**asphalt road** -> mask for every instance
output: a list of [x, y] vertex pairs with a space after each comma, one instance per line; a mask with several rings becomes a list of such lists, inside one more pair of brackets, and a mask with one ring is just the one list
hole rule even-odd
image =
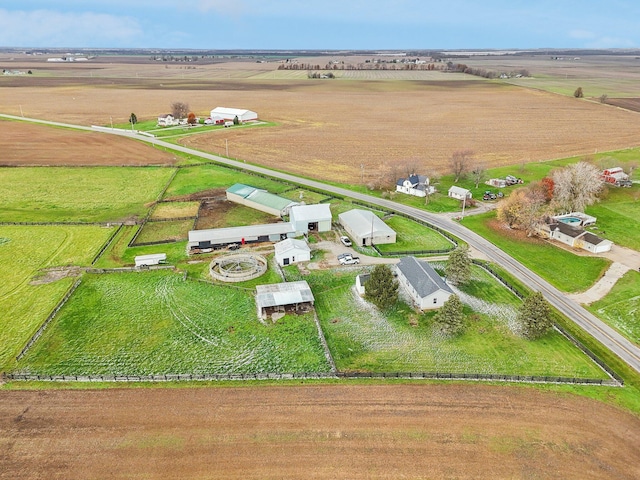
[[[151, 137], [136, 134], [126, 130], [117, 130], [101, 127], [93, 127], [97, 131], [129, 137], [155, 145], [199, 157], [204, 159], [276, 178], [299, 185], [322, 190], [343, 197], [354, 199], [408, 215], [412, 217], [432, 224], [460, 238], [489, 259], [509, 272], [532, 290], [541, 292], [552, 305], [586, 331], [638, 372], [640, 372], [640, 348], [625, 338], [570, 298], [488, 241], [465, 227], [459, 222], [412, 207], [308, 179], [233, 160], [173, 144]], [[73, 128], [92, 129], [87, 127], [9, 116], [0, 114], [4, 117]]]

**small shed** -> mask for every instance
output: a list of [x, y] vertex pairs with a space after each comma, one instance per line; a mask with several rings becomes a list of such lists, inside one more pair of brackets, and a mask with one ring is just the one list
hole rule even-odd
[[226, 120], [233, 121], [237, 117], [240, 123], [248, 121], [257, 120], [259, 115], [256, 112], [244, 109], [233, 108], [223, 107], [217, 107], [210, 111], [211, 118], [214, 118], [214, 116], [219, 116]]
[[297, 263], [310, 261], [311, 253], [311, 249], [305, 241], [292, 238], [287, 239], [275, 244], [275, 254], [276, 262], [281, 266], [285, 266]]
[[448, 196], [459, 200], [469, 199], [472, 198], [472, 193], [468, 190], [461, 187], [455, 186], [451, 186], [448, 192]]
[[151, 254], [135, 256], [134, 260], [135, 262], [135, 266], [138, 267], [157, 265], [165, 262], [167, 257], [166, 253], [160, 253], [158, 254]]
[[296, 231], [302, 234], [306, 234], [310, 231], [315, 232], [323, 232], [331, 230], [332, 215], [329, 204], [314, 204], [312, 205], [295, 205], [290, 208], [290, 222]]
[[315, 299], [309, 286], [306, 281], [297, 281], [284, 283], [261, 285], [256, 286], [256, 301], [258, 316], [263, 319], [274, 313], [281, 312], [285, 313], [290, 312], [309, 312], [313, 307]]
[[414, 257], [403, 257], [396, 266], [398, 282], [412, 299], [419, 309], [423, 310], [436, 309], [441, 307], [444, 303], [453, 293], [453, 291], [438, 274], [428, 262], [418, 260]]
[[365, 246], [373, 244], [387, 244], [396, 242], [396, 232], [387, 225], [376, 215], [372, 211], [357, 209], [353, 209], [338, 215], [340, 223], [350, 236], [353, 238], [357, 245]]
[[365, 289], [365, 285], [367, 281], [368, 281], [370, 277], [370, 273], [363, 273], [365, 274], [360, 274], [356, 276], [356, 280], [355, 284], [357, 293], [361, 296], [364, 296], [366, 292]]

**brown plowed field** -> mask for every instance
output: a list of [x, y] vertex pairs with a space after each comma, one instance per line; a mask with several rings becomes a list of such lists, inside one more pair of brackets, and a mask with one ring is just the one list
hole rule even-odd
[[449, 385], [412, 385], [408, 386], [308, 386], [296, 387], [165, 389], [113, 389], [97, 391], [0, 391], [0, 478], [13, 479], [36, 478], [56, 479], [85, 478], [213, 478], [236, 479], [264, 478], [293, 479], [449, 478], [464, 479], [640, 479], [640, 419], [589, 399], [546, 394], [529, 388]]
[[130, 113], [135, 112], [139, 120], [149, 120], [169, 111], [172, 102], [185, 101], [198, 116], [206, 116], [211, 108], [220, 105], [256, 110], [261, 119], [278, 124], [267, 128], [228, 129], [192, 136], [182, 141], [186, 145], [219, 154], [225, 153], [225, 139], [232, 157], [317, 178], [359, 184], [364, 170], [364, 183], [377, 182], [382, 176], [389, 182], [393, 165], [409, 161], [425, 172], [447, 173], [449, 158], [455, 150], [470, 149], [489, 166], [503, 165], [588, 154], [640, 145], [638, 113], [616, 109], [594, 102], [503, 84], [476, 80], [468, 81], [440, 81], [281, 80], [221, 79], [209, 80], [202, 76], [209, 65], [197, 69], [199, 77], [176, 77], [155, 79], [131, 78], [114, 78], [111, 85], [105, 85], [105, 78], [21, 78], [0, 79], [0, 98], [11, 98], [10, 103], [0, 104], [0, 111], [19, 115], [21, 106], [25, 116], [88, 125], [108, 125], [112, 115], [114, 123], [125, 123]]
[[147, 165], [166, 165], [175, 163], [176, 159], [174, 155], [158, 150], [140, 142], [131, 141], [125, 138], [97, 133], [56, 128], [22, 122], [0, 121], [0, 166], [37, 165], [61, 165], [68, 166], [91, 165], [124, 165], [128, 166]]

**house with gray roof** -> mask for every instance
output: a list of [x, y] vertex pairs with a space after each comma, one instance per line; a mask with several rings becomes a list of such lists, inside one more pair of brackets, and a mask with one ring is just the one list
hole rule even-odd
[[560, 222], [548, 224], [549, 238], [560, 242], [574, 248], [580, 248], [588, 251], [592, 253], [601, 253], [610, 251], [613, 244], [610, 240], [605, 239], [586, 231], [582, 228], [573, 226], [559, 221]]
[[401, 259], [399, 263], [395, 266], [399, 285], [403, 288], [420, 310], [427, 310], [440, 308], [444, 303], [454, 292], [438, 274], [428, 262], [419, 260], [414, 257], [410, 256]]
[[260, 285], [256, 286], [256, 303], [258, 311], [258, 316], [263, 319], [275, 313], [298, 312], [305, 312], [311, 310], [315, 300], [307, 281], [296, 281], [276, 284]]

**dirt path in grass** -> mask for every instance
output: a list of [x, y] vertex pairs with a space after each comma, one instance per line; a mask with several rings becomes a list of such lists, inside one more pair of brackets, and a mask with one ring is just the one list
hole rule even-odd
[[640, 419], [610, 406], [587, 399], [541, 392], [531, 388], [470, 385], [312, 385], [211, 388], [136, 389], [20, 391], [0, 391], [0, 479], [124, 478], [216, 478], [343, 479], [454, 478], [605, 479], [628, 480], [640, 478]]

